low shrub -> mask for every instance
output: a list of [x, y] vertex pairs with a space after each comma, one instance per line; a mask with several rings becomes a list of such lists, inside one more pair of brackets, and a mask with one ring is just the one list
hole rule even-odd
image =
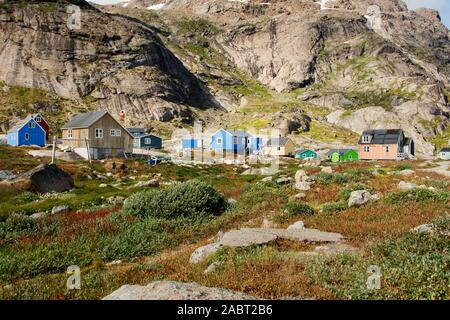
[[450, 199], [450, 192], [437, 192], [421, 188], [401, 192], [397, 192], [389, 194], [385, 197], [383, 201], [388, 204], [399, 204], [407, 202], [420, 202], [437, 201], [441, 201], [448, 202]]
[[395, 171], [412, 170], [412, 166], [409, 164], [398, 164], [400, 165], [396, 165], [393, 169]]
[[315, 210], [307, 204], [303, 203], [295, 202], [288, 202], [290, 203], [286, 204], [284, 208], [286, 211], [290, 216], [303, 215], [313, 215], [315, 212]]
[[348, 206], [346, 202], [341, 202], [343, 201], [339, 202], [327, 203], [322, 206], [321, 211], [325, 213], [338, 212], [348, 209]]
[[326, 186], [335, 183], [340, 184], [344, 184], [357, 181], [360, 179], [358, 175], [354, 173], [336, 173], [332, 174], [328, 173], [319, 173], [314, 176], [314, 177], [317, 183], [321, 184]]
[[14, 201], [19, 204], [25, 204], [39, 200], [40, 198], [38, 195], [31, 192], [26, 191], [14, 197]]
[[227, 203], [223, 196], [219, 193], [211, 186], [203, 182], [196, 180], [192, 180], [165, 189], [144, 191], [133, 195], [124, 202], [124, 213], [142, 217], [152, 217], [168, 219], [173, 219], [181, 217], [190, 217], [195, 218], [219, 215], [225, 211]]

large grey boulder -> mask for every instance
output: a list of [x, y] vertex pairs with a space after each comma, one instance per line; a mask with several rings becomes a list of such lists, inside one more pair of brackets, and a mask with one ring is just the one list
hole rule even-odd
[[3, 186], [42, 194], [55, 192], [60, 193], [71, 190], [74, 186], [74, 181], [70, 174], [69, 174], [55, 165], [46, 165], [42, 164], [31, 170], [13, 179], [0, 182], [0, 186]]
[[103, 300], [255, 300], [256, 298], [241, 292], [232, 291], [227, 289], [220, 288], [206, 287], [193, 282], [189, 283], [185, 283], [173, 281], [156, 281], [145, 286], [133, 285], [125, 285], [120, 288], [109, 295], [103, 298]]
[[16, 175], [14, 175], [11, 171], [7, 170], [0, 170], [0, 181], [13, 179], [14, 177], [15, 179]]
[[69, 206], [63, 205], [59, 206], [57, 206], [53, 207], [51, 213], [54, 214], [61, 214], [69, 212], [70, 210]]
[[195, 264], [205, 260], [217, 252], [222, 245], [220, 244], [222, 243], [213, 243], [201, 247], [195, 250], [192, 254], [189, 261], [191, 264]]
[[352, 192], [348, 201], [348, 206], [351, 207], [358, 207], [373, 201], [378, 200], [378, 198], [376, 195], [372, 195], [369, 191], [365, 190], [357, 190], [359, 191], [354, 191]]
[[406, 191], [413, 190], [418, 188], [418, 185], [414, 183], [409, 182], [401, 181], [398, 186], [400, 190]]

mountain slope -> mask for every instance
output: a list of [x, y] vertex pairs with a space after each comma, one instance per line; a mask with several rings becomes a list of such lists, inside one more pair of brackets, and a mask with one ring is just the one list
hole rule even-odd
[[[138, 119], [167, 121], [177, 118], [188, 120], [191, 116], [190, 107], [201, 108], [217, 107], [218, 105], [203, 84], [185, 68], [181, 62], [167, 49], [152, 29], [140, 22], [126, 17], [109, 15], [94, 8], [84, 1], [55, 2], [49, 1], [31, 1], [25, 5], [19, 1], [8, 1], [1, 6], [0, 31], [0, 80], [8, 85], [30, 88], [39, 88], [67, 99], [83, 102], [95, 102], [93, 107], [104, 109], [117, 113], [121, 110], [126, 110], [130, 116]], [[66, 23], [69, 16], [65, 8], [72, 3], [82, 6], [81, 29], [68, 30]]]

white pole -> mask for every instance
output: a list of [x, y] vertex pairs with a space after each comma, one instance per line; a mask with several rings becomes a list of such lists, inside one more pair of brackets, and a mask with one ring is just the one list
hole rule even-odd
[[90, 148], [89, 142], [87, 138], [85, 138], [85, 141], [87, 150], [88, 160], [90, 164], [92, 163], [91, 159]]
[[56, 152], [56, 136], [54, 136], [53, 139], [52, 154], [52, 159], [51, 164], [55, 164]]

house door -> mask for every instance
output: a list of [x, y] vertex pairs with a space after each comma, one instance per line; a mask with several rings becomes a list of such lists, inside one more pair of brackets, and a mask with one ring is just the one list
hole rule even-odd
[[238, 137], [235, 136], [233, 139], [233, 150], [234, 154], [237, 154], [238, 150]]

